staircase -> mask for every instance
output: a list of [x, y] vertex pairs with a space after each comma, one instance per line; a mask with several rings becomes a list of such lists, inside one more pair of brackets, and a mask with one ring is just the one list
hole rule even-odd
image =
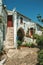
[[5, 49], [9, 49], [14, 48], [14, 32], [13, 27], [9, 27], [7, 28], [6, 39], [4, 45], [4, 47]]

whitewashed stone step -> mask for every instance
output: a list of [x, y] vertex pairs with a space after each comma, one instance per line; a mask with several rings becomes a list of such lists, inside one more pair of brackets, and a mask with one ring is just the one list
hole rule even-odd
[[4, 45], [8, 46], [6, 45], [10, 46], [9, 45], [11, 46], [15, 43], [10, 43], [8, 42]]
[[9, 49], [14, 48], [14, 46], [7, 46], [4, 48]]
[[7, 38], [6, 39], [6, 40], [10, 40], [8, 39], [13, 40], [14, 38], [15, 37], [9, 38], [11, 37]]
[[8, 37], [5, 39], [14, 39], [14, 37]]
[[9, 34], [10, 32], [10, 34], [14, 32], [12, 31], [13, 32], [9, 31], [6, 33]]
[[[14, 35], [13, 34], [14, 32], [8, 32], [7, 35]], [[9, 34], [9, 33], [10, 33], [11, 34]]]
[[13, 37], [14, 36], [12, 32], [11, 34], [7, 34], [8, 37], [11, 36]]
[[10, 43], [6, 44], [6, 46], [12, 46], [14, 44], [12, 43], [8, 44]]
[[11, 35], [7, 36], [10, 37], [14, 37], [14, 35], [9, 36]]
[[9, 49], [10, 48], [14, 48], [14, 31], [13, 27], [8, 27], [7, 30], [6, 39], [5, 44], [5, 48]]

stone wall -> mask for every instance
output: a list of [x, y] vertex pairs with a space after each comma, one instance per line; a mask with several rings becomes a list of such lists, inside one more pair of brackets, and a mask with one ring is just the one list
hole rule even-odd
[[0, 23], [0, 51], [1, 51], [3, 44], [3, 25], [4, 24]]

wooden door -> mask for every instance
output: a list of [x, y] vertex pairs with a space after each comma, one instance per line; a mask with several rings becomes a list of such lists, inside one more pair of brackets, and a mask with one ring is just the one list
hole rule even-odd
[[7, 27], [13, 27], [12, 15], [9, 15], [8, 18]]

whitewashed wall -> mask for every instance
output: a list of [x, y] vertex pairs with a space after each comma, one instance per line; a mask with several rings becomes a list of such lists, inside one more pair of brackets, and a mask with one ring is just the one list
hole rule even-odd
[[[25, 23], [28, 21], [26, 20], [25, 19], [23, 16], [19, 15], [17, 19], [18, 26], [17, 27], [17, 31], [20, 27], [24, 29], [25, 32], [26, 30], [26, 23], [25, 26], [24, 28], [24, 23]], [[24, 18], [23, 19], [23, 24], [20, 24], [20, 17]]]
[[[26, 34], [28, 28], [32, 28], [30, 27], [36, 28], [35, 25], [36, 24], [30, 21], [32, 20], [27, 19], [27, 18], [20, 15], [18, 15], [17, 18], [17, 25], [18, 23], [17, 27], [17, 31], [21, 26], [24, 30]], [[24, 18], [23, 19], [23, 24], [20, 24], [20, 17]], [[24, 25], [25, 22], [25, 27]]]
[[[17, 41], [17, 32], [20, 28], [24, 29], [25, 35], [26, 33], [28, 28], [32, 28], [31, 27], [35, 29], [36, 31], [34, 32], [38, 31], [37, 25], [33, 22], [27, 18], [21, 15], [14, 11], [13, 13], [13, 17], [14, 27], [14, 47], [17, 48], [17, 43], [16, 45]], [[21, 25], [20, 21], [20, 17], [24, 18], [23, 19], [23, 23]], [[24, 25], [25, 22], [25, 27]]]
[[40, 30], [40, 26], [36, 25], [36, 29], [35, 34], [42, 35], [42, 31]]

